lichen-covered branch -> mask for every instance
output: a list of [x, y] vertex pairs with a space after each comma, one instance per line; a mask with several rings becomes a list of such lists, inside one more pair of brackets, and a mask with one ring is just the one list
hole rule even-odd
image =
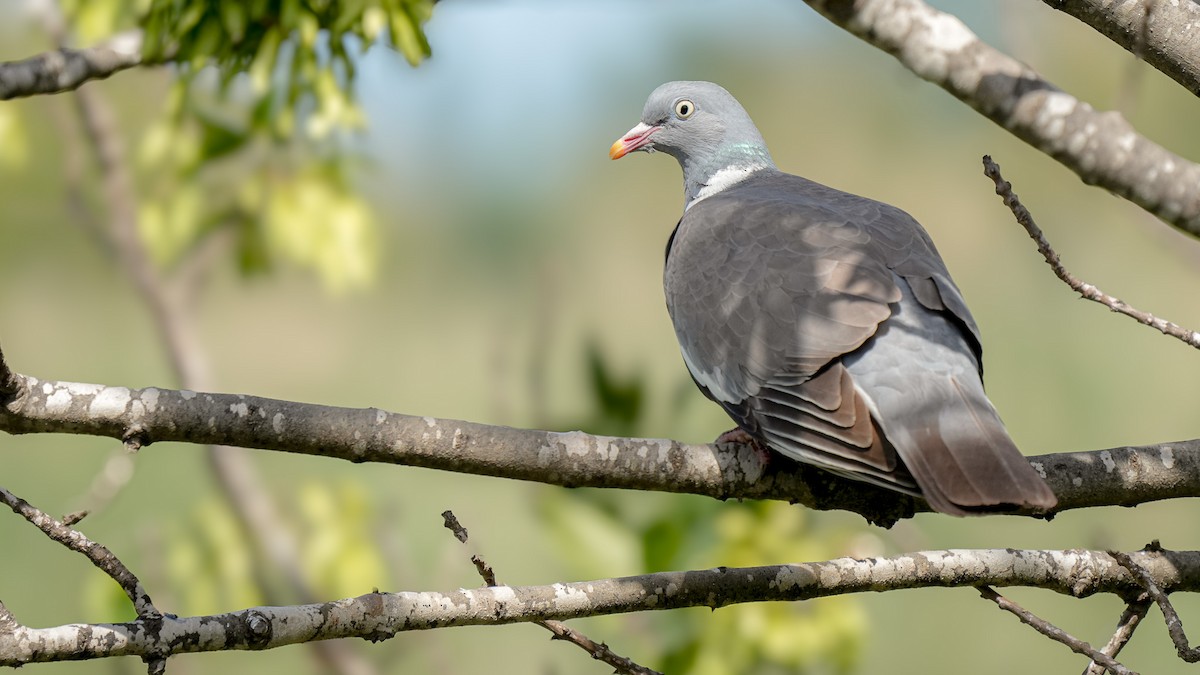
[[[884, 526], [928, 508], [920, 500], [839, 477], [809, 466], [776, 457], [766, 459], [752, 448], [735, 444], [703, 445], [660, 439], [624, 438], [523, 429], [400, 414], [377, 409], [351, 409], [239, 395], [150, 388], [142, 389], [42, 380], [14, 373], [15, 393], [0, 396], [0, 431], [11, 433], [74, 433], [109, 437], [143, 446], [162, 441], [229, 445], [340, 458], [355, 462], [383, 462], [577, 487], [584, 486], [690, 493], [720, 498], [778, 499], [801, 503], [812, 508], [850, 510]], [[1146, 446], [1042, 455], [1030, 460], [1058, 497], [1057, 511], [1106, 505], [1131, 505], [1164, 499], [1200, 496], [1200, 439]]]
[[0, 62], [0, 100], [43, 94], [51, 94], [74, 89], [89, 81], [106, 78], [120, 71], [144, 64], [142, 55], [143, 33], [139, 30], [121, 33], [96, 46], [80, 49], [64, 47], [19, 61]]
[[1067, 166], [1086, 183], [1100, 186], [1133, 202], [1172, 225], [1195, 236], [1200, 236], [1200, 166], [1143, 137], [1117, 112], [1100, 112], [1053, 85], [1033, 70], [983, 42], [956, 17], [930, 7], [921, 0], [806, 0], [813, 8], [840, 27], [897, 58], [909, 70], [944, 89], [1018, 137]]
[[[391, 638], [396, 632], [469, 625], [489, 625], [704, 606], [713, 608], [748, 602], [805, 600], [841, 594], [935, 587], [1014, 586], [1037, 587], [1082, 598], [1096, 593], [1137, 594], [1141, 586], [1107, 552], [1079, 550], [1066, 551], [991, 549], [930, 551], [863, 560], [847, 558], [812, 563], [658, 573], [629, 577], [526, 587], [497, 586], [441, 593], [429, 592], [374, 593], [326, 603], [286, 607], [258, 607], [214, 616], [166, 618], [158, 625], [137, 621], [119, 624], [75, 624], [43, 629], [20, 627], [0, 635], [0, 666], [16, 666], [32, 662], [150, 654], [159, 657], [188, 652], [267, 649], [309, 641], [354, 637], [375, 641]], [[1131, 554], [1166, 592], [1200, 590], [1200, 552], [1160, 551]]]
[[1050, 7], [1075, 17], [1168, 76], [1196, 95], [1200, 95], [1200, 5], [1194, 2], [1178, 2], [1167, 0], [1043, 0]]

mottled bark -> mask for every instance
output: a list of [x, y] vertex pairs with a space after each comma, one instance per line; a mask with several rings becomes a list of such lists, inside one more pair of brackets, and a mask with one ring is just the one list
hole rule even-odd
[[1143, 137], [1117, 112], [1100, 112], [1054, 86], [1032, 69], [981, 41], [958, 18], [932, 8], [920, 0], [805, 0], [811, 6], [835, 24], [893, 56], [915, 74], [939, 86], [1029, 144], [1051, 156], [1076, 173], [1086, 183], [1102, 187], [1133, 202], [1172, 225], [1195, 236], [1200, 236], [1200, 166]]
[[1149, 0], [1043, 0], [1048, 6], [1075, 17], [1168, 76], [1196, 95], [1200, 95], [1200, 5], [1193, 1]]
[[[777, 499], [800, 503], [815, 509], [847, 509], [883, 526], [929, 508], [919, 500], [851, 480], [735, 444], [701, 445], [662, 439], [618, 438], [575, 432], [560, 433], [406, 415], [375, 409], [352, 409], [229, 394], [215, 394], [153, 388], [142, 389], [50, 381], [15, 374], [16, 393], [0, 398], [0, 431], [11, 433], [72, 433], [112, 437], [137, 447], [163, 441], [228, 445], [333, 457], [356, 462], [383, 462], [578, 487], [604, 487], [700, 494], [718, 498]], [[1044, 455], [1030, 460], [1060, 499], [1055, 512], [1101, 505], [1131, 505], [1164, 499], [1200, 496], [1200, 439], [1158, 445]]]
[[[538, 586], [481, 588], [444, 593], [424, 592], [375, 593], [326, 603], [288, 607], [258, 607], [220, 615], [163, 619], [161, 624], [142, 622], [90, 625], [74, 624], [45, 629], [21, 628], [0, 634], [0, 666], [15, 666], [31, 662], [147, 654], [159, 657], [188, 652], [267, 649], [309, 641], [353, 637], [377, 641], [393, 637], [397, 632], [469, 625], [490, 625], [702, 606], [716, 608], [745, 602], [806, 600], [841, 594], [935, 587], [1018, 586], [1037, 587], [1078, 597], [1101, 593], [1135, 596], [1142, 588], [1107, 552], [994, 549], [930, 551], [863, 560], [846, 558], [822, 562], [743, 568], [720, 568]], [[1132, 556], [1166, 592], [1200, 590], [1200, 552], [1138, 552]]]
[[0, 62], [0, 100], [43, 94], [51, 94], [74, 89], [91, 80], [106, 78], [117, 72], [143, 64], [142, 50], [143, 36], [142, 31], [130, 31], [115, 36], [99, 45], [85, 49], [61, 48], [19, 61]]

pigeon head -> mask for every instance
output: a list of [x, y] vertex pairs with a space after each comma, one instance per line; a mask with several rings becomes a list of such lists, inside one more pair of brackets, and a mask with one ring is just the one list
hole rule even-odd
[[762, 137], [745, 110], [728, 91], [716, 84], [700, 81], [676, 81], [661, 85], [652, 92], [645, 105], [640, 122], [610, 147], [610, 158], [618, 159], [633, 151], [660, 151], [675, 157], [683, 169], [687, 204], [712, 194], [757, 170], [775, 167]]

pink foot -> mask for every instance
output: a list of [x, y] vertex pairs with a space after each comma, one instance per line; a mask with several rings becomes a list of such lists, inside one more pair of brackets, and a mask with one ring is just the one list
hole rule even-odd
[[764, 444], [739, 427], [723, 433], [713, 443], [718, 444], [732, 443], [749, 446], [758, 454], [764, 465], [770, 462], [772, 453]]

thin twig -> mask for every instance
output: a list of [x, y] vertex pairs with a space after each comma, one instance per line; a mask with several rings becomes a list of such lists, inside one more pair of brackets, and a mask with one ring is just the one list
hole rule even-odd
[[20, 625], [12, 614], [3, 603], [4, 602], [0, 601], [0, 633], [11, 632]]
[[22, 380], [15, 372], [11, 370], [6, 360], [2, 349], [0, 349], [0, 400], [6, 399], [20, 391]]
[[1115, 675], [1138, 675], [1102, 652], [1096, 650], [1087, 643], [1072, 636], [1061, 629], [1038, 617], [1011, 600], [1001, 595], [989, 586], [984, 585], [976, 587], [983, 597], [996, 603], [1000, 608], [1013, 614], [1023, 623], [1030, 626], [1047, 637], [1066, 646], [1075, 652], [1089, 657], [1095, 662], [1102, 664], [1107, 670]]
[[[1129, 571], [1142, 585], [1157, 604], [1162, 612], [1170, 636], [1175, 646], [1179, 658], [1188, 663], [1200, 662], [1200, 647], [1194, 648], [1190, 647], [1180, 618], [1165, 592], [1158, 586], [1152, 575], [1126, 553], [1118, 551], [1111, 551], [1110, 555], [1123, 567]], [[1144, 550], [1161, 550], [1156, 541]]]
[[[605, 643], [597, 643], [581, 633], [556, 620], [536, 620], [536, 624], [552, 632], [554, 639], [566, 640], [587, 651], [594, 659], [602, 661], [615, 669], [617, 673], [633, 675], [663, 675], [658, 672], [640, 665], [628, 658], [615, 654]], [[494, 587], [499, 585], [492, 567], [479, 554], [472, 554], [471, 560], [487, 586]], [[468, 544], [468, 533], [451, 510], [447, 510], [442, 513], [445, 527], [451, 531], [458, 540], [464, 544]]]
[[1200, 350], [1200, 334], [1135, 308], [1121, 300], [1105, 293], [1096, 287], [1077, 278], [1064, 268], [1058, 255], [1052, 248], [1028, 210], [1021, 204], [1010, 183], [1003, 179], [998, 166], [987, 154], [983, 158], [984, 174], [994, 181], [996, 192], [1012, 212], [1018, 223], [1022, 225], [1037, 244], [1038, 249], [1058, 277], [1084, 298], [1102, 304], [1111, 310], [1128, 316], [1145, 325], [1150, 326], [1165, 334], [1176, 338]]
[[161, 621], [162, 615], [153, 604], [149, 596], [136, 576], [108, 549], [102, 545], [92, 541], [83, 534], [64, 525], [0, 486], [0, 499], [16, 513], [38, 528], [51, 539], [83, 555], [120, 585], [132, 602], [139, 618], [146, 621]]
[[[1143, 594], [1128, 604], [1119, 618], [1117, 626], [1112, 637], [1101, 651], [1108, 656], [1115, 658], [1131, 638], [1134, 632], [1146, 615], [1152, 602], [1148, 594]], [[1107, 670], [1104, 666], [1092, 660], [1082, 675], [1102, 675]]]

